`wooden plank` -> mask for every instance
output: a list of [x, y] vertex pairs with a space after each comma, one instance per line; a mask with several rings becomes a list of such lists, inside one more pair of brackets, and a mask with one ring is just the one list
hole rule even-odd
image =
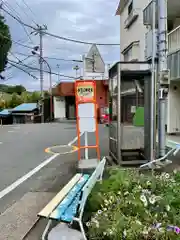
[[[80, 192], [85, 184], [88, 180], [90, 176], [88, 174], [84, 174], [76, 184], [71, 190], [65, 198], [59, 204], [54, 210], [51, 214], [50, 217], [51, 219], [60, 220], [62, 216], [71, 205], [79, 192]], [[70, 215], [72, 215], [71, 211], [69, 214]], [[73, 208], [70, 208], [70, 212], [72, 209]], [[69, 216], [68, 217], [69, 219]]]
[[64, 187], [48, 204], [48, 205], [45, 206], [44, 209], [40, 210], [42, 211], [38, 213], [38, 216], [43, 217], [44, 217], [48, 218], [51, 214], [53, 211], [64, 198], [74, 186], [79, 180], [82, 176], [82, 174], [76, 174]]

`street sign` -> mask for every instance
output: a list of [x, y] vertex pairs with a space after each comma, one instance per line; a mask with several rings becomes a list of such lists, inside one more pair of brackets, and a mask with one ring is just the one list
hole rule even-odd
[[96, 73], [104, 73], [105, 71], [105, 64], [99, 51], [96, 45], [94, 44], [93, 44], [90, 49], [87, 55], [87, 57], [85, 57], [85, 72]]
[[[89, 159], [88, 149], [92, 148], [96, 149], [97, 155], [97, 159], [101, 160], [100, 159], [99, 138], [98, 133], [97, 110], [96, 89], [96, 81], [92, 80], [79, 80], [75, 81], [75, 90], [76, 108], [77, 130], [77, 134], [78, 140], [77, 138], [78, 150], [78, 159], [81, 160], [81, 150], [84, 149], [85, 151], [85, 159]], [[96, 143], [94, 146], [88, 144], [88, 133], [94, 133], [96, 138]], [[80, 145], [82, 144], [81, 137], [82, 133], [84, 133], [84, 146]]]
[[77, 81], [76, 84], [76, 89], [77, 93], [76, 91], [77, 100], [80, 102], [91, 102], [95, 100], [95, 83], [93, 81], [89, 81], [87, 80], [85, 81]]

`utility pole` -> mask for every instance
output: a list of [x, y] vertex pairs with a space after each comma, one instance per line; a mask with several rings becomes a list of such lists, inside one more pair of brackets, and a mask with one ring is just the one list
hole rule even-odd
[[39, 60], [40, 68], [40, 83], [41, 99], [41, 123], [44, 123], [44, 98], [43, 83], [44, 79], [43, 81], [43, 35], [42, 31], [43, 29], [40, 25], [39, 29], [40, 45], [40, 56]]
[[58, 83], [60, 83], [60, 75], [59, 77], [60, 71], [60, 64], [57, 64], [58, 72]]
[[94, 74], [95, 70], [95, 53], [93, 53], [92, 58], [92, 69], [93, 67], [92, 71]]
[[77, 71], [76, 72], [76, 78], [77, 80], [78, 72], [79, 68], [80, 69], [78, 65], [77, 65], [73, 67], [73, 70]]
[[157, 44], [156, 31], [156, 0], [152, 0], [152, 38], [152, 56], [151, 75], [151, 123], [150, 128], [151, 126], [150, 137], [151, 141], [150, 144], [151, 148], [150, 155], [150, 160], [153, 161], [155, 157], [154, 155], [155, 155], [155, 118], [155, 103], [156, 105], [155, 99], [156, 87], [155, 80], [156, 66], [155, 62], [156, 56], [156, 48]]
[[166, 99], [168, 91], [167, 79], [168, 79], [167, 58], [167, 0], [157, 0], [158, 2], [158, 24], [159, 50], [159, 58], [158, 67], [159, 71], [158, 82], [159, 87], [158, 96], [158, 103], [159, 107], [158, 118], [158, 132], [159, 152], [159, 157], [161, 157], [165, 155], [166, 149], [166, 133], [165, 129], [166, 119], [165, 113], [166, 105]]
[[43, 76], [44, 78], [43, 73], [43, 61], [44, 63], [43, 56], [43, 39], [44, 31], [47, 30], [47, 26], [45, 25], [42, 26], [38, 25], [36, 30], [35, 28], [34, 31], [30, 34], [35, 33], [35, 35], [38, 35], [39, 33], [40, 41], [40, 45], [35, 47], [34, 49], [36, 52], [39, 48], [40, 52], [39, 54], [40, 60], [39, 58], [40, 70], [40, 83], [41, 99], [41, 123], [44, 123], [44, 92], [43, 85], [44, 81]]

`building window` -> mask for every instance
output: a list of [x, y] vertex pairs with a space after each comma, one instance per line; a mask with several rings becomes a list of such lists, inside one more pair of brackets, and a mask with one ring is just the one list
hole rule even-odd
[[133, 9], [133, 1], [129, 4], [128, 9], [128, 15], [130, 15]]
[[127, 51], [125, 51], [123, 55], [124, 55], [124, 61], [130, 61], [132, 58], [132, 48], [128, 49]]

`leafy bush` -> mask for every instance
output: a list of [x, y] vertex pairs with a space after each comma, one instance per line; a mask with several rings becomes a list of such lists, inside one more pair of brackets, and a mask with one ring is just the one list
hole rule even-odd
[[125, 239], [130, 240], [145, 239], [150, 240], [159, 240], [180, 239], [180, 229], [177, 227], [180, 226], [180, 173], [175, 172], [170, 175], [168, 173], [144, 175], [134, 170], [125, 170], [113, 169], [110, 173], [110, 177], [102, 182], [97, 184], [93, 191], [87, 204], [86, 210], [89, 220], [86, 224], [88, 229], [89, 239], [118, 240]]

